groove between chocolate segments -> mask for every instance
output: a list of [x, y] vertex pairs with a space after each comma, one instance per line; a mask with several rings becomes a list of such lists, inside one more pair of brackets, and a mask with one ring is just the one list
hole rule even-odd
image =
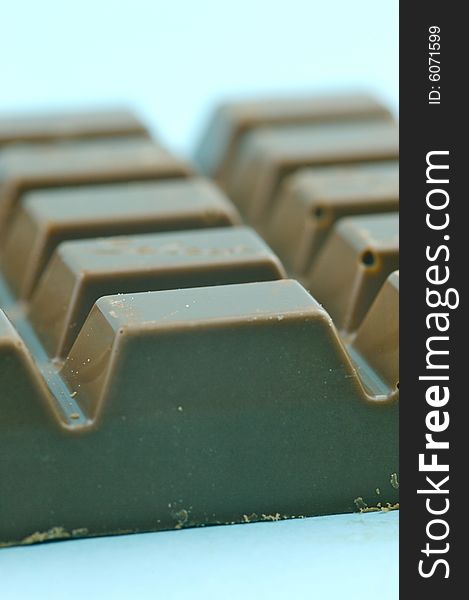
[[65, 357], [94, 304], [100, 297], [118, 293], [132, 293], [271, 280], [285, 278], [286, 274], [278, 258], [255, 232], [248, 227], [229, 227], [128, 236], [123, 236], [66, 242], [59, 245], [33, 295], [28, 308], [28, 316], [41, 340], [51, 356]]
[[399, 267], [399, 213], [391, 213], [373, 214], [345, 217], [337, 221], [331, 233], [323, 245], [303, 282], [305, 286], [320, 303], [324, 304], [341, 334], [346, 337], [355, 331], [367, 314], [371, 305], [388, 276]]
[[[371, 386], [382, 389], [384, 395], [388, 388], [399, 389], [399, 271], [395, 271], [389, 276], [370, 307], [358, 330], [347, 345], [348, 352], [358, 366], [360, 374], [365, 384], [371, 380]], [[364, 361], [370, 367], [360, 372], [360, 366]]]
[[125, 137], [121, 138], [102, 139], [44, 144], [8, 146], [0, 152], [0, 241], [22, 195], [28, 191], [112, 183], [188, 177], [194, 173], [188, 165], [151, 140], [140, 137], [135, 138]]
[[341, 167], [322, 167], [300, 169], [285, 179], [279, 189], [272, 217], [263, 231], [265, 239], [278, 254], [288, 271], [297, 277], [302, 277], [307, 273], [334, 229], [334, 225], [342, 218], [364, 214], [379, 214], [399, 211], [399, 170], [397, 161], [389, 162], [371, 162]]
[[[40, 388], [38, 395], [42, 396], [44, 412], [49, 408], [61, 426], [71, 430], [75, 428], [82, 428], [91, 424], [65, 383], [58, 373], [58, 367], [48, 356], [24, 314], [24, 305], [16, 302], [0, 276], [0, 321], [2, 321], [2, 315], [5, 314], [12, 327], [14, 335], [19, 336], [19, 347], [27, 363], [27, 367], [34, 384]], [[3, 376], [8, 376], [7, 372]]]
[[20, 297], [28, 299], [55, 249], [62, 241], [129, 234], [230, 226], [241, 221], [233, 205], [210, 181], [203, 178], [182, 178], [155, 182], [136, 182], [30, 192], [23, 197], [7, 232], [2, 260], [4, 274], [11, 288]]
[[241, 212], [249, 220], [266, 228], [276, 202], [278, 189], [285, 177], [302, 167], [337, 166], [374, 161], [374, 162], [395, 160], [398, 156], [398, 131], [395, 124], [381, 120], [360, 122], [332, 123], [314, 125], [293, 125], [255, 130], [245, 136], [236, 160], [232, 164], [226, 190]]
[[370, 119], [392, 120], [390, 113], [383, 105], [370, 95], [362, 93], [323, 95], [318, 94], [293, 97], [286, 96], [262, 99], [247, 99], [222, 104], [213, 112], [197, 148], [195, 159], [202, 172], [214, 178], [223, 186], [231, 164], [236, 158], [241, 143], [246, 134], [252, 130], [298, 123], [306, 124], [330, 122], [343, 122]]
[[[102, 297], [96, 303], [62, 367], [50, 360], [24, 315], [23, 306], [14, 306], [14, 300], [3, 285], [0, 286], [0, 303], [6, 310], [13, 325], [26, 344], [27, 351], [49, 390], [47, 402], [61, 427], [78, 432], [95, 426], [103, 412], [126, 414], [130, 397], [122, 399], [117, 406], [106, 405], [106, 394], [122, 376], [122, 372], [131, 373], [118, 364], [123, 339], [133, 341], [152, 337], [165, 339], [165, 335], [189, 333], [193, 335], [196, 330], [238, 327], [244, 329], [265, 324], [279, 328], [286, 326], [290, 320], [319, 320], [329, 332], [324, 339], [325, 346], [317, 350], [321, 355], [330, 356], [331, 347], [344, 368], [343, 379], [351, 378], [356, 388], [354, 401], [395, 403], [398, 397], [395, 381], [390, 382], [369, 369], [367, 362], [376, 350], [373, 346], [373, 333], [364, 332], [362, 338], [368, 337], [368, 348], [363, 352], [358, 344], [348, 346], [352, 351], [348, 356], [328, 314], [295, 280], [283, 280], [272, 282], [195, 288]], [[327, 389], [327, 373], [333, 370], [325, 367], [321, 379]], [[312, 364], [322, 360], [317, 356], [311, 356]], [[395, 339], [390, 337], [388, 345], [392, 347]], [[396, 286], [395, 275], [390, 285]], [[379, 313], [383, 306], [379, 306], [374, 312]], [[389, 327], [384, 334], [384, 340], [389, 332]], [[148, 369], [154, 369], [148, 362]], [[360, 345], [366, 348], [366, 342]]]

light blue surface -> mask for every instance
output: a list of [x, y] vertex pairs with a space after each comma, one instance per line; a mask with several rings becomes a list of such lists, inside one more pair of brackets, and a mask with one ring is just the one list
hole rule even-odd
[[[331, 91], [343, 89], [368, 89], [398, 111], [398, 0], [315, 1], [311, 0], [239, 0], [231, 2], [212, 0], [76, 0], [5, 0], [1, 3], [0, 66], [0, 111], [89, 105], [130, 104], [140, 111], [170, 146], [189, 155], [211, 106], [221, 98], [271, 92]], [[397, 599], [397, 562], [398, 513], [382, 514], [350, 515], [286, 522], [214, 528], [47, 544], [35, 547], [0, 550], [0, 599], [11, 600], [27, 598], [54, 600], [213, 598], [324, 599]]]
[[346, 515], [270, 523], [216, 527], [53, 543], [30, 547], [4, 549], [0, 551], [0, 597], [9, 600], [32, 598], [36, 600], [161, 599], [221, 600], [226, 599], [261, 600], [293, 599], [297, 600], [366, 599], [395, 600], [398, 596], [397, 586], [398, 550], [397, 538], [398, 514], [394, 512]]

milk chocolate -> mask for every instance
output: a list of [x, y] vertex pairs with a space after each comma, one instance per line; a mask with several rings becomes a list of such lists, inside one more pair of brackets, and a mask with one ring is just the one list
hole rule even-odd
[[270, 126], [330, 122], [343, 122], [357, 120], [375, 119], [392, 120], [388, 110], [374, 98], [365, 94], [321, 95], [315, 94], [310, 96], [288, 97], [279, 97], [267, 99], [228, 102], [218, 106], [211, 117], [196, 151], [196, 161], [202, 172], [216, 179], [220, 185], [225, 186], [230, 167], [236, 159], [240, 145], [248, 132]]
[[133, 112], [127, 109], [114, 109], [68, 111], [49, 111], [35, 114], [21, 113], [0, 117], [0, 147], [8, 144], [19, 143], [36, 143], [109, 137], [138, 136], [149, 137], [147, 128]]
[[262, 227], [266, 227], [266, 222], [271, 218], [277, 192], [284, 178], [301, 167], [310, 166], [343, 165], [371, 161], [387, 161], [398, 158], [398, 132], [394, 123], [370, 120], [316, 125], [294, 125], [258, 130], [246, 135], [241, 146], [238, 158], [232, 166], [227, 191], [245, 217], [256, 224], [262, 221]]
[[300, 277], [305, 275], [312, 265], [338, 219], [347, 216], [371, 213], [376, 214], [398, 210], [399, 202], [399, 175], [397, 162], [388, 162], [376, 163], [372, 162], [343, 167], [330, 167], [301, 169], [286, 178], [279, 191], [274, 214], [268, 224], [265, 237], [274, 250], [278, 253], [286, 267], [293, 273]]
[[305, 279], [305, 284], [317, 300], [325, 306], [339, 329], [349, 333], [355, 331], [363, 320], [379, 290], [390, 273], [399, 268], [399, 222], [397, 212], [379, 215], [363, 215], [344, 218], [338, 221], [333, 231]]
[[61, 144], [39, 144], [31, 146], [11, 146], [0, 152], [0, 242], [4, 233], [5, 225], [12, 216], [17, 203], [25, 192], [33, 190], [107, 183], [120, 181], [125, 182], [166, 178], [185, 177], [191, 174], [191, 169], [182, 161], [174, 157], [166, 150], [151, 140], [136, 138], [116, 138], [109, 140], [80, 141]]
[[[327, 314], [296, 281], [279, 281], [108, 296], [97, 301], [60, 371], [48, 373], [46, 390], [31, 358], [9, 327], [0, 344], [0, 374], [8, 380], [2, 400], [5, 416], [1, 426], [2, 481], [0, 539], [5, 544], [45, 539], [176, 528], [198, 525], [278, 519], [356, 510], [357, 497], [370, 505], [396, 503], [399, 494], [389, 481], [397, 469], [397, 391], [377, 400], [362, 384]], [[50, 393], [54, 385], [68, 391], [67, 397]], [[20, 384], [11, 386], [10, 370]]]
[[278, 259], [253, 230], [243, 227], [229, 227], [194, 231], [124, 236], [67, 242], [59, 245], [31, 301], [29, 318], [48, 353], [55, 358], [62, 358], [66, 356], [94, 303], [102, 296], [120, 293], [129, 293], [257, 281], [275, 280], [286, 276]]
[[[0, 254], [0, 416], [0, 545], [24, 544], [47, 540], [287, 518], [363, 510], [387, 510], [398, 505], [398, 287], [397, 216], [384, 211], [395, 210], [395, 166], [384, 162], [396, 159], [395, 129], [382, 109], [361, 111], [365, 103], [337, 100], [335, 109], [305, 107], [304, 111], [278, 106], [256, 120], [232, 118], [228, 134], [213, 133], [214, 147], [226, 172], [235, 174], [236, 201], [249, 218], [252, 199], [257, 230], [267, 232], [291, 269], [299, 255], [297, 240], [309, 247], [303, 278], [317, 300], [297, 281], [287, 279], [284, 266], [254, 230], [241, 226], [239, 213], [222, 192], [156, 144], [142, 137], [87, 141], [48, 137], [48, 143], [11, 144], [1, 151], [0, 208], [3, 226]], [[290, 218], [283, 204], [297, 205], [297, 190], [289, 187], [294, 180], [315, 193], [301, 201], [318, 218], [317, 206], [329, 215], [329, 225], [313, 236], [303, 228], [302, 210], [292, 209], [288, 235], [281, 236], [276, 226]], [[306, 164], [308, 172], [293, 173]]]
[[391, 390], [399, 390], [399, 272], [395, 271], [389, 276], [379, 292], [359, 328], [352, 342], [348, 346], [348, 350], [358, 368], [358, 372], [365, 385], [376, 392], [377, 388], [381, 385], [383, 395], [387, 395]]
[[4, 274], [12, 290], [21, 297], [29, 297], [54, 250], [61, 242], [75, 239], [92, 238], [122, 234], [218, 227], [239, 223], [239, 216], [234, 208], [220, 191], [207, 180], [201, 179], [177, 179], [165, 181], [53, 189], [31, 192], [25, 195], [20, 207], [11, 223], [6, 239], [2, 260]]

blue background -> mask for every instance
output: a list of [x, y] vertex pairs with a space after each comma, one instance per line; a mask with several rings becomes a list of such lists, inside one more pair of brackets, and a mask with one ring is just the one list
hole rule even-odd
[[191, 150], [210, 107], [221, 97], [275, 91], [285, 92], [363, 88], [371, 90], [396, 109], [398, 94], [398, 0], [287, 0], [184, 0], [71, 0], [0, 0], [0, 110], [48, 108], [86, 104], [131, 103], [147, 117], [174, 149], [187, 152]]
[[[190, 156], [211, 107], [222, 98], [272, 92], [332, 91], [346, 89], [369, 89], [398, 112], [398, 0], [313, 1], [216, 0], [120, 0], [42, 1], [1, 0], [0, 5], [0, 112], [31, 109], [129, 104], [138, 110], [172, 149]], [[10, 600], [25, 598], [79, 600], [144, 598], [242, 598], [373, 599], [378, 596], [383, 600], [397, 598], [398, 541], [398, 513], [341, 516], [76, 541], [0, 550], [0, 597]]]

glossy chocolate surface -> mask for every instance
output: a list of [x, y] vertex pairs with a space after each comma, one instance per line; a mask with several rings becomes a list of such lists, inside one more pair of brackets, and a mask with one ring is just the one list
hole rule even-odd
[[[224, 193], [158, 144], [139, 135], [86, 140], [84, 121], [69, 125], [69, 140], [55, 124], [15, 126], [29, 144], [7, 144], [0, 152], [0, 476], [0, 545], [24, 544], [47, 540], [298, 517], [362, 510], [387, 510], [398, 507], [398, 250], [396, 130], [384, 108], [368, 97], [339, 97], [334, 101], [244, 104], [220, 113], [228, 131], [208, 134], [206, 171], [222, 166], [246, 223]], [[113, 129], [104, 118], [100, 132]], [[268, 245], [277, 248], [284, 265]]]

